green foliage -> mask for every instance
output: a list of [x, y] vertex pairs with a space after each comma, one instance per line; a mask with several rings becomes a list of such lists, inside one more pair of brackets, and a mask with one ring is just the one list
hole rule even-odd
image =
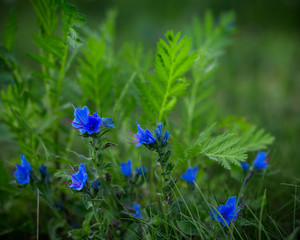
[[230, 170], [231, 169], [230, 164], [239, 165], [239, 161], [245, 161], [247, 157], [246, 150], [241, 143], [241, 139], [233, 134], [231, 133], [224, 133], [215, 137], [211, 137], [211, 132], [215, 125], [214, 124], [202, 132], [196, 141], [195, 144], [185, 151], [185, 160], [193, 158], [199, 155], [207, 157], [212, 160], [219, 162], [223, 167]]
[[82, 50], [83, 58], [79, 58], [78, 71], [79, 72], [78, 81], [83, 91], [83, 95], [88, 97], [88, 99], [95, 105], [97, 109], [102, 111], [106, 111], [111, 104], [113, 91], [112, 90], [114, 76], [115, 66], [113, 63], [114, 61], [113, 50], [112, 46], [114, 41], [114, 34], [113, 27], [115, 20], [115, 14], [109, 13], [107, 17], [106, 23], [102, 26], [102, 31], [98, 32], [93, 32], [89, 31], [86, 43], [86, 46], [84, 50]]
[[229, 117], [225, 119], [220, 123], [220, 127], [223, 127], [233, 132], [238, 136], [240, 136], [240, 142], [241, 146], [246, 149], [246, 151], [250, 152], [255, 151], [267, 149], [274, 141], [274, 137], [263, 129], [258, 129], [255, 125], [247, 123], [245, 119], [234, 117]]
[[225, 133], [214, 138], [209, 142], [204, 145], [200, 151], [200, 153], [204, 155], [213, 160], [219, 161], [221, 165], [228, 169], [230, 169], [230, 163], [232, 164], [239, 165], [239, 161], [245, 161], [247, 157], [246, 152], [246, 150], [239, 145], [239, 138], [234, 137], [233, 134], [231, 134]]
[[[36, 227], [36, 191], [40, 190], [40, 232], [52, 239], [63, 239], [67, 237], [74, 239], [243, 239], [288, 237], [295, 240], [298, 230], [295, 219], [298, 198], [296, 184], [293, 202], [284, 206], [294, 205], [293, 231], [282, 230], [287, 224], [275, 223], [276, 214], [269, 210], [266, 194], [263, 190], [264, 180], [273, 170], [257, 171], [249, 184], [253, 171], [246, 177], [240, 168], [240, 161], [246, 161], [248, 153], [269, 149], [275, 137], [237, 117], [218, 120], [214, 110], [214, 91], [220, 87], [213, 79], [219, 60], [230, 42], [229, 35], [234, 32], [234, 13], [222, 14], [217, 22], [209, 10], [202, 20], [196, 18], [184, 36], [168, 31], [163, 39], [158, 40], [155, 58], [152, 49], [146, 51], [142, 44], [123, 43], [116, 35], [116, 10], [108, 11], [104, 23], [95, 31], [83, 26], [86, 17], [65, 0], [31, 0], [36, 15], [39, 32], [32, 36], [38, 51], [26, 54], [38, 64], [39, 70], [24, 69], [23, 64], [19, 65], [14, 56], [14, 40], [17, 28], [15, 10], [10, 13], [0, 53], [1, 100], [0, 119], [4, 129], [3, 147], [9, 139], [14, 148], [9, 151], [9, 163], [0, 163], [1, 181], [0, 193], [5, 197], [1, 214], [11, 222], [0, 224], [6, 228], [0, 235], [5, 236], [14, 231], [18, 234], [33, 237], [33, 232]], [[144, 151], [144, 146], [138, 149], [126, 143], [126, 129], [132, 129], [136, 121], [146, 124], [154, 123], [164, 121], [164, 128], [171, 133], [165, 150], [156, 150], [156, 157]], [[86, 134], [79, 137], [78, 131], [72, 130], [67, 118], [73, 118], [72, 104], [77, 107], [89, 106], [100, 114], [112, 116], [116, 124], [116, 130], [108, 137], [103, 129], [96, 140]], [[41, 181], [37, 168], [42, 162], [47, 166], [50, 174], [50, 184], [42, 182], [17, 188], [14, 180], [10, 182], [6, 168], [8, 164], [20, 163], [20, 159], [14, 157], [20, 153], [25, 154], [34, 169], [33, 181]], [[228, 227], [212, 220], [208, 214], [212, 206], [221, 205], [231, 195], [236, 195], [241, 203], [249, 202], [244, 218], [240, 217]], [[72, 191], [63, 184], [70, 181], [70, 172], [76, 171], [78, 163], [85, 163], [88, 176], [87, 185], [79, 192]], [[132, 158], [133, 167], [145, 166], [148, 170], [144, 175], [126, 178], [120, 174], [120, 163]], [[185, 183], [179, 177], [190, 165], [200, 167], [195, 184]], [[133, 203], [140, 203], [143, 218], [134, 217]], [[95, 179], [102, 183], [97, 191], [90, 186]], [[30, 216], [23, 230], [17, 226], [24, 222], [25, 216]], [[63, 204], [62, 210], [55, 206], [60, 200]], [[230, 170], [234, 178], [230, 178], [224, 168]], [[75, 223], [80, 227], [73, 230]], [[219, 124], [209, 124], [217, 120]]]
[[141, 81], [136, 81], [136, 85], [140, 92], [140, 100], [144, 111], [154, 122], [153, 115], [160, 121], [165, 120], [166, 114], [173, 109], [177, 101], [177, 96], [183, 94], [188, 84], [187, 80], [183, 76], [189, 69], [192, 65], [196, 57], [196, 53], [189, 54], [191, 44], [191, 40], [186, 37], [180, 38], [181, 33], [174, 34], [171, 30], [165, 34], [167, 41], [161, 39], [157, 45], [157, 51], [155, 59], [155, 75], [147, 74], [145, 77], [147, 80], [146, 84], [141, 78]]
[[267, 149], [274, 141], [274, 137], [268, 133], [266, 133], [264, 129], [257, 130], [257, 127], [255, 126], [251, 126], [244, 134], [243, 132], [243, 136], [240, 142], [244, 148], [248, 151], [255, 151]]
[[232, 12], [225, 13], [220, 16], [217, 24], [214, 23], [215, 21], [211, 12], [207, 11], [202, 22], [199, 18], [194, 18], [193, 22], [188, 30], [189, 34], [193, 40], [193, 49], [198, 50], [198, 56], [192, 68], [192, 86], [188, 90], [188, 94], [184, 99], [184, 116], [183, 121], [187, 128], [185, 131], [185, 140], [188, 142], [194, 137], [193, 132], [193, 128], [201, 128], [215, 120], [215, 106], [213, 95], [216, 88], [213, 77], [218, 65], [218, 58], [223, 55], [225, 47], [230, 43], [229, 37], [234, 31], [234, 27], [230, 26], [234, 23], [235, 18]]

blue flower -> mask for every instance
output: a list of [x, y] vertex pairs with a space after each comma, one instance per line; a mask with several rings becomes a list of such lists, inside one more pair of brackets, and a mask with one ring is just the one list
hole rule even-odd
[[107, 128], [115, 128], [114, 123], [112, 119], [113, 118], [107, 117], [109, 118], [104, 118], [100, 119], [102, 120], [102, 125], [106, 127]]
[[91, 186], [94, 190], [99, 190], [101, 183], [98, 179], [94, 181], [93, 182]]
[[196, 177], [198, 169], [198, 166], [195, 166], [194, 169], [188, 168], [185, 173], [181, 175], [181, 178], [186, 181], [192, 184], [194, 184], [195, 180], [196, 182]]
[[136, 134], [132, 133], [131, 133], [134, 139], [134, 140], [129, 139], [136, 145], [136, 147], [142, 146], [140, 145], [144, 144], [148, 144], [155, 143], [155, 139], [153, 135], [148, 129], [144, 130], [139, 126], [141, 125], [137, 123], [138, 131]]
[[49, 173], [47, 171], [47, 167], [43, 164], [38, 168], [39, 170], [39, 171], [44, 179], [46, 183], [49, 183]]
[[80, 164], [79, 167], [78, 172], [72, 175], [72, 185], [71, 183], [70, 188], [74, 188], [73, 189], [78, 191], [82, 190], [83, 186], [86, 186], [87, 180], [88, 182], [88, 177], [86, 171], [85, 166], [84, 164]]
[[[238, 207], [237, 205], [237, 201], [236, 196], [232, 196], [234, 197], [229, 197], [225, 205], [219, 205], [221, 206], [217, 208], [217, 210], [216, 212], [214, 208], [211, 208], [211, 212], [209, 213], [213, 220], [216, 219], [225, 226], [226, 224], [229, 225], [231, 221], [236, 221], [239, 211], [244, 207]], [[224, 221], [225, 219], [225, 223]]]
[[158, 123], [157, 126], [156, 130], [155, 131], [156, 137], [159, 139], [162, 135], [162, 130], [163, 124], [162, 123]]
[[21, 158], [21, 165], [18, 164], [16, 165], [17, 169], [14, 174], [14, 176], [17, 180], [18, 183], [23, 185], [24, 184], [28, 184], [26, 183], [30, 182], [30, 173], [32, 170], [31, 166], [27, 160], [26, 160], [24, 155], [21, 154], [20, 156]]
[[255, 159], [253, 164], [255, 169], [259, 170], [260, 169], [264, 169], [266, 168], [268, 164], [266, 160], [266, 153], [264, 152], [258, 152], [258, 153]]
[[169, 136], [169, 132], [167, 131], [164, 132], [164, 136], [162, 136], [162, 129], [163, 125], [162, 123], [158, 123], [157, 126], [157, 127], [155, 131], [156, 138], [160, 140], [161, 142], [162, 140], [163, 145], [165, 145], [167, 141]]
[[142, 175], [146, 173], [146, 168], [142, 166], [139, 168], [137, 168], [135, 169], [136, 173], [137, 176]]
[[241, 162], [240, 162], [242, 170], [245, 172], [247, 172], [249, 168], [249, 164], [245, 161]]
[[120, 172], [126, 176], [127, 177], [131, 177], [132, 175], [132, 168], [131, 170], [132, 166], [132, 162], [129, 160], [128, 159], [127, 163], [122, 163], [120, 164], [121, 168]]
[[89, 115], [89, 110], [85, 105], [82, 109], [78, 108], [76, 108], [74, 114], [75, 118], [72, 123], [72, 126], [77, 129], [79, 129], [80, 133], [83, 134], [87, 132], [89, 134], [96, 133], [100, 131], [101, 125], [101, 118], [95, 112], [93, 115]]
[[38, 168], [40, 173], [41, 173], [42, 176], [46, 176], [48, 174], [47, 169], [47, 167], [43, 164]]
[[138, 204], [134, 204], [134, 209], [136, 212], [136, 214], [132, 216], [138, 218], [143, 218], [142, 214], [140, 210], [140, 205]]
[[162, 142], [163, 140], [163, 145], [165, 145], [169, 137], [169, 133], [170, 132], [166, 131], [165, 130], [163, 139]]

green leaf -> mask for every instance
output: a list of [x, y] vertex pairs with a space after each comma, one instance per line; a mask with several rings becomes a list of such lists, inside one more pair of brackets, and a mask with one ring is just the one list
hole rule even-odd
[[34, 8], [36, 14], [39, 27], [41, 30], [42, 35], [51, 36], [53, 35], [56, 29], [57, 25], [57, 21], [58, 19], [56, 13], [58, 5], [55, 2], [55, 0], [42, 0], [44, 1], [36, 0], [31, 0], [31, 2]]
[[185, 160], [190, 159], [196, 156], [201, 155], [218, 162], [225, 168], [231, 170], [230, 164], [239, 165], [239, 161], [245, 161], [247, 157], [246, 150], [240, 142], [240, 138], [235, 136], [235, 134], [231, 133], [224, 133], [215, 137], [211, 137], [211, 133], [216, 124], [213, 124], [201, 133], [196, 141], [194, 145], [193, 145], [185, 151]]
[[[43, 65], [47, 66], [48, 67], [57, 71], [59, 71], [59, 68], [54, 64], [49, 61], [45, 58], [40, 56], [40, 55], [32, 53], [27, 53], [26, 55], [31, 58], [40, 63]], [[53, 78], [50, 76], [49, 75], [50, 79], [56, 80], [54, 79], [56, 78]], [[40, 77], [42, 76], [40, 75], [38, 76]], [[39, 75], [35, 75], [37, 76]]]
[[87, 157], [83, 155], [69, 149], [67, 149], [68, 151], [74, 154], [79, 158], [84, 161], [89, 161], [93, 159], [88, 157]]
[[[189, 53], [191, 46], [191, 40], [183, 36], [180, 40], [181, 33], [174, 35], [173, 31], [169, 31], [165, 34], [166, 40], [161, 39], [157, 44], [157, 51], [155, 59], [155, 73], [153, 74], [146, 75], [147, 82], [145, 84], [144, 79], [135, 82], [140, 94], [140, 102], [146, 114], [154, 120], [160, 121], [164, 120], [167, 113], [172, 111], [177, 101], [177, 95], [182, 95], [189, 84], [186, 81], [183, 76], [191, 67], [195, 61], [196, 53]], [[136, 65], [134, 61], [131, 62]]]
[[269, 145], [270, 145], [274, 142], [275, 138], [271, 135], [268, 133], [266, 133], [264, 129], [259, 129], [258, 131], [256, 126], [252, 126], [243, 133], [242, 132], [240, 144], [248, 151], [255, 151], [267, 149]]
[[88, 212], [85, 216], [85, 220], [83, 222], [83, 229], [88, 236], [90, 232], [90, 223], [92, 219], [94, 216], [94, 215], [93, 211]]
[[246, 151], [240, 144], [239, 146], [240, 139], [233, 136], [233, 134], [225, 133], [214, 138], [203, 146], [200, 152], [202, 154], [213, 160], [217, 161], [225, 168], [230, 170], [231, 169], [230, 164], [233, 164], [238, 166], [240, 161], [245, 161], [247, 157]]
[[63, 43], [59, 38], [51, 36], [52, 37], [43, 37], [39, 35], [35, 34], [33, 36], [36, 43], [38, 47], [54, 55], [58, 58], [60, 58], [65, 47]]

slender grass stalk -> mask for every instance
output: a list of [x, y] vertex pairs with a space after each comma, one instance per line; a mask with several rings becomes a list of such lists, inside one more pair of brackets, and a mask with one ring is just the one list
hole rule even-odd
[[37, 240], [39, 240], [39, 190], [37, 187], [37, 231], [36, 236]]
[[[266, 190], [265, 188], [263, 198], [262, 200], [260, 213], [260, 217], [259, 219], [261, 225], [262, 223], [262, 219], [264, 207], [265, 202], [266, 198]], [[260, 240], [261, 238], [261, 226], [259, 229], [258, 235], [258, 239]]]

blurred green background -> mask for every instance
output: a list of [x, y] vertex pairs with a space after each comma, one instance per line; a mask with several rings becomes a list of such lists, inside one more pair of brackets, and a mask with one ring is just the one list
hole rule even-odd
[[[114, 7], [118, 12], [116, 33], [117, 39], [116, 48], [120, 48], [122, 43], [126, 41], [135, 43], [142, 42], [146, 48], [154, 49], [159, 38], [169, 29], [176, 31], [183, 30], [191, 23], [193, 17], [197, 16], [202, 18], [205, 10], [211, 9], [215, 16], [232, 9], [236, 15], [236, 23], [237, 31], [232, 38], [232, 43], [219, 61], [219, 67], [214, 77], [216, 82], [216, 91], [214, 96], [217, 100], [217, 112], [219, 120], [231, 115], [247, 118], [252, 123], [264, 128], [276, 137], [276, 141], [271, 150], [273, 158], [270, 163], [275, 171], [267, 185], [272, 189], [272, 199], [276, 199], [278, 206], [284, 203], [285, 199], [291, 199], [294, 189], [280, 184], [285, 182], [297, 184], [300, 179], [300, 168], [298, 162], [300, 158], [300, 77], [300, 1], [294, 0], [269, 0], [261, 1], [257, 0], [247, 1], [229, 0], [225, 1], [217, 0], [196, 1], [188, 0], [181, 1], [177, 0], [168, 1], [158, 0], [135, 0], [129, 1], [121, 0], [109, 1], [91, 0], [89, 1], [71, 1], [87, 18], [87, 25], [93, 29], [98, 28], [108, 10]], [[2, 34], [9, 10], [12, 6], [16, 6], [19, 20], [15, 52], [17, 58], [25, 73], [35, 67], [34, 62], [29, 60], [24, 54], [36, 50], [31, 34], [37, 32], [36, 19], [32, 7], [28, 1], [17, 1], [1, 0], [0, 5], [0, 33]], [[9, 159], [16, 156], [14, 143], [7, 138], [8, 134], [0, 134], [0, 143], [5, 150], [0, 152], [1, 159]], [[1, 133], [7, 130], [0, 124]], [[287, 198], [280, 198], [283, 194]]]
[[[227, 48], [227, 52], [219, 61], [219, 69], [215, 75], [217, 86], [216, 96], [219, 117], [224, 118], [229, 115], [245, 117], [251, 122], [265, 128], [277, 138], [272, 151], [276, 153], [276, 160], [272, 161], [274, 168], [278, 169], [282, 180], [294, 178], [300, 180], [300, 168], [298, 162], [300, 158], [300, 68], [299, 64], [300, 48], [300, 1], [294, 0], [239, 1], [235, 0], [228, 1], [214, 0], [207, 1], [185, 0], [161, 1], [157, 0], [145, 1], [134, 0], [90, 1], [69, 1], [79, 8], [87, 17], [87, 25], [93, 29], [97, 29], [105, 17], [107, 10], [114, 8], [118, 10], [117, 27], [117, 48], [125, 41], [136, 43], [142, 42], [146, 48], [154, 48], [157, 41], [169, 28], [175, 31], [184, 30], [191, 22], [193, 17], [197, 16], [202, 18], [205, 10], [211, 9], [215, 16], [232, 9], [236, 15], [236, 26], [238, 30], [232, 38], [232, 44]], [[32, 69], [33, 61], [29, 61], [25, 54], [35, 50], [32, 34], [37, 31], [36, 19], [32, 7], [28, 1], [21, 1], [1, 0], [0, 5], [0, 29], [2, 34], [10, 8], [16, 6], [19, 20], [15, 53], [17, 59], [23, 67], [25, 74], [27, 69]], [[7, 140], [0, 137], [1, 141], [7, 145], [6, 149], [13, 148]], [[10, 155], [9, 151], [2, 151], [1, 154], [4, 159]], [[1, 132], [5, 130], [1, 125]]]

